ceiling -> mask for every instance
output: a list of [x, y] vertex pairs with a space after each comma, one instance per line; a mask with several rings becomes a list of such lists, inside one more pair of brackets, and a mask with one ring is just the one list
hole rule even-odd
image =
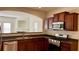
[[49, 11], [53, 10], [54, 11], [58, 9], [58, 10], [62, 9], [67, 10], [78, 10], [79, 12], [79, 7], [28, 7], [31, 9], [42, 11], [48, 12]]
[[79, 7], [0, 7], [0, 10], [10, 10], [8, 9], [13, 10], [15, 10], [22, 9], [20, 10], [29, 9], [35, 10], [48, 12], [49, 11], [58, 9], [59, 10], [64, 8], [65, 9], [78, 9], [79, 11]]
[[54, 10], [59, 8], [61, 7], [29, 7], [29, 8], [41, 11], [46, 11], [47, 12], [51, 10]]

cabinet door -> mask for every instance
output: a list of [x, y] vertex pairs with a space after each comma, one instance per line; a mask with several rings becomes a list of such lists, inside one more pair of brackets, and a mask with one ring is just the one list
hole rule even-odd
[[59, 15], [59, 22], [64, 22], [65, 17], [65, 13], [61, 13], [57, 14]]
[[53, 22], [58, 22], [59, 15], [58, 14], [54, 14], [54, 18]]
[[47, 19], [45, 20], [44, 21], [44, 29], [47, 30], [49, 25], [48, 23], [48, 19]]
[[70, 13], [68, 12], [63, 12], [58, 14], [59, 16], [59, 22], [64, 22], [66, 17], [65, 16]]
[[32, 39], [20, 40], [18, 42], [18, 50], [21, 51], [44, 51], [48, 50], [48, 39], [42, 38], [34, 38]]
[[48, 18], [49, 29], [52, 29], [53, 17], [49, 17], [51, 18]]
[[12, 41], [10, 42], [3, 42], [3, 51], [17, 51], [17, 41]]
[[78, 14], [76, 13], [70, 13], [71, 14], [67, 14], [65, 17], [65, 30], [72, 31], [77, 31], [78, 29]]
[[73, 13], [71, 14], [73, 18], [73, 31], [77, 31], [78, 29], [78, 14], [77, 13]]
[[62, 41], [60, 45], [61, 47], [61, 51], [71, 51], [71, 44], [63, 42]]
[[32, 40], [33, 42], [34, 51], [47, 51], [48, 49], [48, 39], [42, 38], [36, 38]]
[[73, 26], [74, 22], [73, 24], [73, 18], [72, 14], [68, 14], [67, 16], [66, 14], [65, 25], [65, 30], [72, 31], [73, 31]]
[[29, 39], [25, 40], [19, 40], [18, 43], [18, 51], [32, 51], [33, 49], [33, 44], [31, 40]]

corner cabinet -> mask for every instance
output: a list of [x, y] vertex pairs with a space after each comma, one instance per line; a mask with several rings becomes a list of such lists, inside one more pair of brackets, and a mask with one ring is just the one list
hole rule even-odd
[[78, 29], [78, 13], [74, 13], [66, 12], [62, 12], [60, 13], [54, 14], [54, 17], [50, 17], [45, 21], [47, 21], [47, 25], [45, 22], [45, 26], [47, 26], [47, 29], [52, 29], [52, 23], [55, 22], [64, 22], [64, 30], [69, 31], [77, 31]]
[[48, 29], [52, 29], [52, 27], [53, 19], [55, 18], [51, 17], [49, 18], [48, 19]]
[[44, 29], [47, 30], [49, 29], [49, 25], [48, 20], [47, 18], [45, 21], [44, 19]]
[[44, 19], [44, 28], [45, 30], [52, 29], [52, 27], [53, 19], [55, 18], [51, 17], [49, 19], [48, 17], [45, 21]]

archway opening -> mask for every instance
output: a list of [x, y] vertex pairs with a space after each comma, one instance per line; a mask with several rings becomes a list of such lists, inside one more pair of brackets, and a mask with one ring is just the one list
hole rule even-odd
[[[7, 33], [22, 32], [42, 32], [43, 30], [43, 20], [39, 17], [28, 13], [17, 11], [0, 11], [0, 20], [2, 31], [2, 32]], [[10, 27], [7, 25], [7, 26], [3, 24], [11, 24], [10, 25]], [[5, 27], [7, 28], [4, 28]], [[6, 31], [7, 29], [7, 32]], [[9, 30], [9, 31], [8, 32], [8, 30]]]

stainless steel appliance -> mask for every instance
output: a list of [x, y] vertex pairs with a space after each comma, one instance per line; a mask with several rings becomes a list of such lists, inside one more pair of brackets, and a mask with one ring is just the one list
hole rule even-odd
[[58, 38], [59, 38], [59, 40], [53, 39], [49, 39], [49, 43], [53, 44], [59, 47], [60, 45], [61, 38], [64, 39], [64, 38], [68, 38], [68, 35], [64, 34], [55, 34], [54, 36]]
[[60, 45], [60, 41], [58, 40], [53, 39], [49, 39], [49, 43], [50, 43], [57, 46], [58, 48]]
[[53, 35], [57, 38], [52, 39], [49, 39], [49, 51], [60, 51], [61, 47], [60, 49], [61, 39], [65, 40], [63, 39], [68, 38], [68, 35], [64, 34], [57, 34]]
[[52, 29], [55, 30], [64, 30], [64, 22], [53, 22], [52, 25]]
[[60, 51], [60, 41], [58, 40], [53, 39], [49, 39], [49, 42], [48, 51]]
[[68, 35], [66, 34], [56, 34], [53, 36], [57, 37], [62, 38], [68, 38]]

